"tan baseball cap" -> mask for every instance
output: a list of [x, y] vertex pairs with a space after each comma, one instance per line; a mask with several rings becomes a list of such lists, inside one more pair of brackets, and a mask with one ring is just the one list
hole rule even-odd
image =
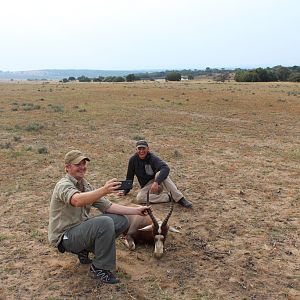
[[70, 150], [65, 156], [65, 164], [77, 164], [84, 160], [90, 161], [91, 160], [80, 151], [78, 150]]

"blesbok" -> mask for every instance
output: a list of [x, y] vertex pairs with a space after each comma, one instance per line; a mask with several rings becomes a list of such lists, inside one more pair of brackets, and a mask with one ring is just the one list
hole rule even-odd
[[[173, 195], [169, 195], [171, 205], [168, 213], [166, 217], [163, 221], [156, 219], [151, 208], [147, 210], [148, 214], [147, 216], [127, 215], [130, 225], [125, 237], [125, 243], [127, 247], [131, 250], [135, 250], [135, 243], [150, 243], [155, 244], [154, 255], [157, 258], [161, 258], [164, 252], [164, 244], [168, 231], [175, 232], [180, 232], [173, 227], [172, 227], [167, 224], [170, 217], [173, 211], [174, 203]], [[149, 193], [148, 191], [146, 205], [149, 206]]]

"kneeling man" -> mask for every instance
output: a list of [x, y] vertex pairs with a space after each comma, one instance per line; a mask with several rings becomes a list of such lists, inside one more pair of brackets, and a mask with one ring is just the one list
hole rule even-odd
[[[149, 199], [150, 203], [155, 203], [168, 202], [169, 198], [168, 193], [171, 193], [175, 201], [184, 207], [188, 208], [192, 208], [192, 203], [184, 198], [183, 194], [178, 189], [169, 176], [170, 169], [166, 163], [157, 156], [150, 152], [148, 142], [144, 140], [140, 140], [136, 142], [136, 152], [129, 160], [126, 179], [131, 180], [136, 176], [140, 184], [141, 188], [137, 195], [137, 203], [146, 203], [147, 192], [150, 191]], [[130, 190], [125, 190], [123, 195], [126, 195]]]

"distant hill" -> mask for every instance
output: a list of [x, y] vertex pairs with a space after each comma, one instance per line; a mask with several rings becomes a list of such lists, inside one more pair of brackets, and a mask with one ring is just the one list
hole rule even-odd
[[85, 76], [91, 78], [96, 78], [100, 76], [104, 77], [111, 76], [126, 76], [129, 74], [135, 74], [143, 72], [149, 72], [146, 70], [131, 71], [121, 70], [100, 70], [78, 69], [47, 69], [43, 70], [39, 70], [19, 71], [0, 71], [0, 79], [7, 80], [40, 80], [44, 79], [49, 80], [60, 80], [64, 78], [73, 77], [78, 78], [76, 77]]

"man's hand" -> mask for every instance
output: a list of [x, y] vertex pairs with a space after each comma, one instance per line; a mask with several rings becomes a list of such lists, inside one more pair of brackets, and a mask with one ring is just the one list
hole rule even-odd
[[115, 178], [112, 179], [107, 181], [103, 187], [104, 190], [106, 194], [111, 194], [109, 193], [115, 192], [117, 191], [117, 187], [118, 189], [121, 185], [121, 182], [117, 181], [117, 179]]
[[123, 215], [135, 215], [146, 216], [147, 214], [147, 209], [150, 209], [150, 206], [142, 206], [132, 207], [121, 205], [116, 203], [112, 203], [112, 204], [106, 211], [106, 212], [111, 213]]
[[145, 216], [149, 214], [148, 213], [147, 210], [151, 208], [150, 206], [139, 206], [137, 207], [136, 208], [137, 212], [136, 214], [141, 216]]
[[153, 182], [150, 188], [150, 193], [155, 194], [159, 193], [158, 192], [159, 186], [157, 182]]

